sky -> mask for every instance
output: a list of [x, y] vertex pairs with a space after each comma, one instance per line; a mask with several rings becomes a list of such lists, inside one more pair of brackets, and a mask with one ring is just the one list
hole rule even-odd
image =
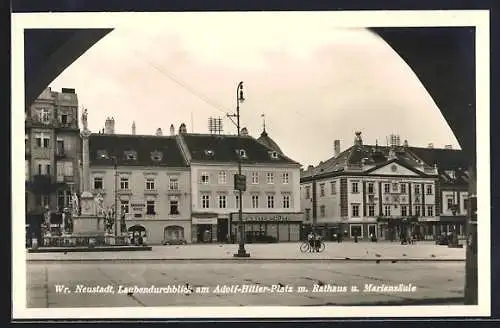
[[411, 146], [425, 147], [431, 142], [437, 149], [449, 145], [459, 149], [458, 142], [432, 99], [410, 68], [386, 42], [366, 29], [338, 28], [326, 17], [316, 17], [306, 14], [301, 19], [242, 13], [182, 15], [148, 21], [131, 19], [119, 25], [78, 59], [50, 84], [52, 90], [58, 91], [62, 88], [75, 88], [81, 108], [87, 108], [89, 127], [94, 133], [103, 128], [106, 117], [115, 117], [115, 133], [131, 133], [131, 124], [135, 121], [137, 134], [154, 134], [158, 127], [167, 135], [172, 123], [177, 131], [180, 123], [186, 123], [189, 132], [208, 133], [208, 117], [224, 117], [224, 133], [236, 134], [236, 127], [225, 116], [236, 112], [236, 90], [239, 80], [244, 82], [245, 101], [240, 105], [241, 123], [254, 138], [260, 135], [265, 114], [266, 130], [288, 156], [304, 165], [315, 165], [333, 156], [333, 141], [339, 138], [342, 151], [352, 145], [355, 131], [362, 131], [363, 143], [385, 145], [389, 134], [397, 134]]

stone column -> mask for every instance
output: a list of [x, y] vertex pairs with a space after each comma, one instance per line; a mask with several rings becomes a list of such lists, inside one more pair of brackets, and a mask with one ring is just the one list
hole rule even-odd
[[82, 192], [89, 192], [90, 190], [90, 185], [89, 187], [90, 182], [89, 169], [89, 137], [91, 133], [88, 129], [84, 129], [81, 133], [82, 141]]

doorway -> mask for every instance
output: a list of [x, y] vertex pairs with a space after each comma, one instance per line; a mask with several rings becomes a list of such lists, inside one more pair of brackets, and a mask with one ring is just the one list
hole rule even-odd
[[217, 222], [217, 241], [221, 243], [224, 242], [229, 242], [229, 226], [228, 228], [229, 223], [229, 219], [225, 218], [219, 218]]

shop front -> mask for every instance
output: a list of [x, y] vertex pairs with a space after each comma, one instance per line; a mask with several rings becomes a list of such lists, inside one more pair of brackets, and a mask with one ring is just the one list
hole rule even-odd
[[377, 221], [378, 239], [385, 240], [398, 241], [402, 238], [408, 238], [414, 235], [419, 239], [423, 239], [423, 226], [419, 221], [417, 217], [379, 217]]
[[218, 222], [218, 218], [216, 213], [209, 213], [198, 214], [192, 213], [192, 230], [191, 234], [193, 243], [214, 243], [218, 241], [218, 228], [217, 230]]
[[[267, 243], [278, 242], [297, 241], [301, 240], [302, 221], [303, 213], [243, 213], [242, 217], [244, 234], [246, 243]], [[238, 213], [231, 213], [231, 239], [238, 243], [240, 239], [239, 226], [239, 217]]]

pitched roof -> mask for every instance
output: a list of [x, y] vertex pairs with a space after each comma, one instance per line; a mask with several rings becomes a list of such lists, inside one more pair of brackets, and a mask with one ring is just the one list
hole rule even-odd
[[[170, 136], [132, 135], [116, 134], [92, 134], [89, 138], [89, 159], [91, 165], [113, 165], [113, 161], [110, 157], [116, 157], [119, 166], [144, 166], [177, 167], [186, 167], [187, 165], [175, 138], [176, 137]], [[127, 158], [127, 152], [131, 151], [136, 153], [136, 159], [131, 159]]]
[[219, 135], [197, 134], [180, 134], [181, 137], [184, 141], [190, 153], [192, 161], [211, 162], [237, 162], [238, 157], [237, 149], [243, 149], [246, 153], [246, 158], [242, 159], [243, 163], [257, 163], [268, 164], [272, 163], [279, 164], [289, 164], [300, 165], [299, 163], [276, 151], [275, 158], [271, 156], [274, 150], [259, 142], [254, 138], [250, 136], [241, 136], [241, 145], [237, 135]]
[[274, 150], [278, 152], [279, 154], [284, 155], [283, 151], [281, 149], [278, 145], [268, 134], [264, 129], [257, 141], [269, 148]]

